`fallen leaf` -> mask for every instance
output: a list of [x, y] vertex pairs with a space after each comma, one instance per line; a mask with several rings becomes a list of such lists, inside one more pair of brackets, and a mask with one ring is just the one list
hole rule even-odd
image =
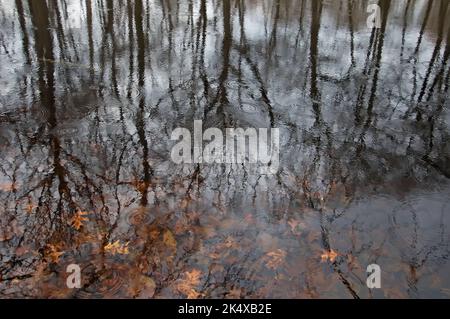
[[170, 230], [166, 230], [163, 234], [163, 241], [165, 245], [174, 250], [176, 250], [177, 243], [175, 238], [173, 234]]
[[185, 272], [185, 277], [188, 282], [192, 285], [196, 285], [200, 283], [201, 271], [196, 269], [193, 269], [193, 270], [189, 272]]
[[60, 256], [64, 254], [64, 252], [60, 251], [57, 250], [59, 249], [55, 246], [50, 244], [49, 246], [48, 244], [49, 251], [47, 255], [49, 257], [50, 257], [51, 262], [56, 263], [60, 262], [59, 261]]
[[201, 272], [202, 271], [195, 269], [192, 270], [184, 273], [184, 278], [178, 283], [176, 287], [179, 292], [187, 296], [186, 297], [186, 298], [191, 299], [195, 299], [199, 298], [202, 294], [196, 291], [195, 288], [200, 282]]
[[83, 217], [89, 213], [80, 211], [76, 213], [76, 214], [71, 220], [71, 224], [75, 229], [80, 230], [80, 229], [83, 225], [83, 222], [88, 221], [88, 217]]
[[241, 296], [241, 289], [239, 288], [233, 288], [233, 289], [229, 291], [226, 295], [226, 298], [229, 299], [239, 299]]
[[329, 250], [324, 252], [321, 256], [321, 260], [322, 262], [326, 262], [328, 259], [330, 262], [334, 262], [339, 255], [339, 253], [338, 253], [332, 249]]
[[186, 298], [189, 299], [197, 299], [202, 296], [202, 294], [198, 292], [194, 289], [190, 289], [188, 293], [186, 294]]
[[281, 249], [277, 249], [277, 250], [269, 252], [265, 255], [266, 265], [269, 269], [273, 269], [274, 270], [284, 263], [286, 255], [285, 251]]
[[128, 242], [124, 244], [121, 244], [118, 240], [113, 243], [108, 243], [104, 248], [105, 251], [110, 253], [113, 254], [127, 254], [129, 253], [128, 246]]
[[37, 206], [31, 203], [30, 203], [26, 205], [25, 210], [27, 213], [31, 214], [33, 212], [34, 208], [38, 207]]

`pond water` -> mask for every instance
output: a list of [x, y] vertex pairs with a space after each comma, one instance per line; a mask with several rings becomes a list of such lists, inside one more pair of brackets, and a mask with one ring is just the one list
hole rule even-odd
[[[449, 229], [450, 225], [449, 60], [450, 49], [449, 2], [445, 0], [380, 1], [376, 28], [367, 27], [369, 1], [285, 0], [272, 1], [232, 0], [110, 0], [50, 1], [0, 0], [0, 296], [4, 298], [22, 297], [71, 298], [450, 298]], [[222, 164], [175, 164], [171, 157], [171, 132], [178, 127], [192, 129], [194, 120], [202, 120], [204, 128], [279, 128], [279, 168], [272, 174], [262, 172], [256, 165]], [[366, 267], [372, 263], [381, 267], [381, 289], [368, 289]], [[80, 288], [67, 287], [68, 265], [78, 265], [81, 271]]]

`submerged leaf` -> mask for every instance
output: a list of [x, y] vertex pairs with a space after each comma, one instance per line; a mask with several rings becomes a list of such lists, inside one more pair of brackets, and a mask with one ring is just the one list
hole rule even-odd
[[166, 230], [163, 234], [163, 241], [165, 245], [174, 250], [176, 250], [177, 243], [175, 238], [173, 234], [170, 230]]
[[278, 250], [272, 251], [270, 252], [265, 255], [266, 264], [267, 268], [275, 270], [276, 269], [284, 263], [286, 255], [285, 251], [281, 249], [276, 249]]
[[201, 271], [196, 269], [192, 270], [184, 273], [184, 279], [183, 279], [178, 283], [176, 287], [179, 292], [185, 294], [187, 299], [195, 299], [199, 298], [202, 294], [196, 291], [195, 287], [200, 283]]
[[104, 248], [105, 251], [110, 253], [113, 254], [127, 254], [129, 253], [128, 246], [128, 242], [124, 244], [121, 244], [118, 240], [113, 243], [108, 243]]
[[152, 298], [155, 292], [156, 288], [156, 284], [152, 278], [143, 275], [139, 275], [134, 278], [133, 279], [131, 283], [130, 291], [133, 297], [142, 298]]

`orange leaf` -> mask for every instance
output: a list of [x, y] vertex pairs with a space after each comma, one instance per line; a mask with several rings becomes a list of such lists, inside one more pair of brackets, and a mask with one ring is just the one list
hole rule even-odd
[[85, 221], [88, 221], [88, 217], [83, 217], [89, 213], [80, 211], [76, 213], [76, 214], [71, 220], [71, 224], [75, 229], [80, 230], [80, 229], [83, 225], [84, 220]]
[[118, 240], [113, 243], [108, 243], [104, 248], [105, 251], [110, 253], [113, 254], [127, 254], [129, 253], [128, 246], [128, 242], [124, 244], [121, 244]]
[[185, 272], [185, 276], [187, 281], [192, 285], [196, 285], [200, 283], [201, 271], [196, 269], [193, 269], [193, 270], [189, 272]]
[[339, 253], [338, 253], [332, 249], [328, 250], [330, 251], [324, 251], [324, 252], [321, 256], [321, 260], [322, 262], [326, 262], [328, 260], [332, 262], [334, 262], [339, 255]]
[[51, 245], [48, 245], [49, 249], [49, 253], [47, 254], [50, 259], [53, 263], [58, 263], [59, 261], [60, 256], [64, 254], [64, 252], [58, 251], [57, 247], [53, 245], [49, 244]]

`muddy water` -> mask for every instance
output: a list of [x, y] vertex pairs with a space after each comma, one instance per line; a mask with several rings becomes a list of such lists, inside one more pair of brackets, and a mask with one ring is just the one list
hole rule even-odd
[[[226, 298], [331, 298], [417, 298], [450, 296], [449, 233], [450, 213], [449, 80], [449, 40], [448, 1], [380, 1], [379, 28], [367, 28], [367, 1], [250, 1], [238, 0], [144, 1], [87, 0], [79, 1], [48, 1], [0, 0], [0, 296], [5, 297], [97, 298]], [[205, 127], [280, 128], [280, 164], [276, 174], [265, 174], [251, 165], [209, 164], [175, 164], [171, 159], [171, 132], [177, 127], [192, 129], [194, 120], [202, 120]], [[381, 289], [368, 289], [366, 267], [372, 263], [381, 267]], [[71, 263], [81, 266], [80, 289], [67, 287], [67, 268]]]

